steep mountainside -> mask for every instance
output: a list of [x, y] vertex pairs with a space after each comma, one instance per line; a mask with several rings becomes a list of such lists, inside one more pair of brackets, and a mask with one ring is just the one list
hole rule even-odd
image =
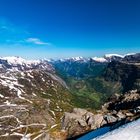
[[140, 54], [135, 54], [137, 55], [130, 55], [125, 57], [120, 61], [112, 61], [112, 62], [108, 64], [107, 68], [104, 74], [104, 77], [106, 81], [119, 82], [121, 84], [122, 88], [122, 92], [124, 92], [134, 89], [138, 89], [139, 91], [140, 87]]
[[[75, 101], [78, 107], [97, 108], [101, 105], [99, 104], [102, 103], [101, 98], [104, 97], [101, 93], [95, 90], [94, 87], [90, 81], [90, 79], [94, 79], [98, 76], [101, 75], [102, 72], [105, 68], [107, 64], [106, 63], [102, 63], [96, 62], [90, 59], [91, 60], [83, 61], [79, 60], [79, 61], [70, 60], [64, 61], [58, 61], [53, 63], [53, 67], [54, 66], [56, 70], [58, 75], [65, 81], [69, 88], [69, 89], [74, 96], [78, 96], [74, 98], [74, 101], [77, 97], [80, 102], [77, 102]], [[86, 102], [86, 107], [85, 104], [85, 100]], [[85, 99], [86, 96], [86, 101]], [[95, 81], [97, 80], [93, 80]]]
[[27, 137], [34, 138], [40, 135], [40, 136], [44, 134], [44, 131], [49, 131], [55, 127], [59, 128], [60, 121], [61, 115], [62, 117], [63, 112], [70, 110], [72, 107], [72, 96], [69, 92], [65, 83], [61, 78], [56, 75], [54, 69], [48, 62], [44, 61], [45, 62], [39, 61], [27, 61], [23, 59], [15, 57], [10, 57], [6, 58], [1, 58], [0, 61], [0, 139], [3, 139], [8, 136], [10, 140], [19, 140], [20, 138]]
[[106, 60], [105, 62], [100, 62], [96, 61], [91, 58], [89, 59], [80, 59], [75, 61], [75, 59], [71, 59], [61, 60], [53, 61], [52, 64], [54, 66], [58, 73], [64, 76], [74, 77], [74, 78], [78, 79], [87, 77], [91, 76], [95, 76], [100, 75], [103, 70], [107, 64]]
[[[111, 55], [105, 55], [105, 57], [101, 58], [95, 57], [87, 59], [85, 58], [79, 57], [60, 60], [54, 61], [52, 61], [52, 65], [54, 66], [56, 70], [58, 75], [66, 82], [71, 92], [75, 97], [75, 94], [80, 101], [81, 99], [81, 102], [77, 103], [77, 106], [80, 107], [99, 108], [108, 98], [111, 95], [115, 93], [120, 92], [121, 88], [121, 87], [120, 83], [118, 83], [110, 81], [106, 81], [103, 76], [102, 76], [107, 67], [109, 62], [116, 59], [116, 61], [120, 60], [124, 57], [119, 55], [113, 54], [109, 54]], [[85, 97], [87, 101], [86, 106], [85, 105], [84, 100], [85, 102]]]
[[[58, 75], [66, 82], [72, 94], [75, 95], [83, 101], [85, 97], [88, 100], [86, 106], [86, 107], [95, 108], [99, 108], [112, 94], [126, 92], [133, 89], [137, 89], [140, 87], [139, 84], [140, 70], [139, 66], [140, 54], [132, 54], [122, 55], [112, 54], [108, 54], [101, 58], [94, 57], [88, 59], [80, 57], [65, 59], [58, 60], [56, 61], [52, 61], [52, 65], [54, 66], [56, 70]], [[79, 106], [85, 107], [85, 104], [81, 103], [77, 103], [78, 107]]]

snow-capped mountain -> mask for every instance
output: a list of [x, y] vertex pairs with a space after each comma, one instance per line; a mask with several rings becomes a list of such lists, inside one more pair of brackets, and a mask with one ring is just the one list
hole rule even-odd
[[106, 59], [103, 57], [94, 57], [90, 59], [96, 62], [103, 63], [108, 62], [107, 59]]
[[[64, 62], [68, 61], [71, 62], [87, 62], [88, 60], [88, 58], [82, 57], [71, 57], [69, 58], [65, 58], [61, 59], [53, 60], [53, 62], [57, 61]], [[51, 61], [50, 60], [50, 62], [51, 62]]]
[[26, 60], [20, 57], [10, 56], [12, 57], [0, 57], [0, 68], [1, 72], [3, 70], [9, 70], [18, 71], [22, 71], [34, 69], [41, 69], [53, 72], [54, 70], [52, 66], [50, 66], [52, 65], [47, 62], [49, 61], [43, 60]]
[[124, 59], [126, 57], [135, 55], [135, 53], [130, 53], [128, 54], [121, 55], [117, 54], [106, 54], [102, 57], [98, 57], [96, 56], [87, 58], [83, 57], [79, 56], [81, 57], [76, 57], [66, 58], [54, 60], [52, 59], [46, 61], [51, 62], [56, 62], [58, 61], [63, 62], [67, 62], [65, 61], [69, 62], [67, 61], [72, 62], [82, 62], [80, 63], [85, 62], [87, 62], [91, 60], [95, 62], [96, 64], [96, 62], [99, 63], [105, 63], [113, 61], [117, 60], [116, 61]]
[[114, 57], [114, 56], [123, 58], [125, 55], [113, 54], [105, 54], [105, 58], [109, 58]]
[[[42, 70], [47, 71], [53, 73], [55, 73], [55, 70], [56, 66], [60, 67], [60, 68], [70, 72], [75, 74], [79, 71], [86, 69], [90, 67], [94, 64], [95, 65], [99, 65], [106, 64], [112, 61], [121, 61], [125, 60], [126, 61], [135, 60], [135, 61], [140, 59], [138, 54], [135, 55], [131, 53], [131, 54], [122, 55], [114, 54], [107, 54], [103, 56], [105, 57], [93, 57], [89, 58], [79, 57], [75, 57], [63, 59], [56, 60], [50, 59], [51, 60], [46, 59], [42, 60], [27, 60], [20, 57], [13, 56], [5, 57], [0, 57], [0, 72], [3, 73], [9, 72], [22, 71], [22, 72], [32, 70]], [[83, 73], [83, 70], [82, 72], [80, 75], [81, 75]]]
[[14, 65], [21, 64], [19, 65], [27, 64], [25, 65], [37, 64], [41, 62], [38, 60], [26, 60], [22, 58], [17, 56], [18, 57], [14, 56], [9, 56], [7, 57], [0, 57], [1, 60], [5, 60], [10, 64], [16, 64]]

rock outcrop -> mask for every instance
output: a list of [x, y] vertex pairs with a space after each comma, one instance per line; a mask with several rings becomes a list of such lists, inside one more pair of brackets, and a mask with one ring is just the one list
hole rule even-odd
[[62, 119], [62, 129], [67, 131], [68, 133], [68, 137], [72, 137], [73, 136], [78, 135], [85, 132], [85, 131], [90, 130], [91, 125], [93, 124], [95, 120], [94, 119], [94, 114], [90, 112], [86, 111], [88, 110], [78, 108], [74, 108], [72, 112], [71, 113], [65, 112], [65, 113]]
[[102, 106], [102, 109], [95, 113], [92, 113], [84, 109], [76, 108], [74, 108], [72, 112], [65, 112], [65, 113], [62, 119], [62, 130], [64, 130], [67, 132], [67, 136], [68, 138], [77, 136], [91, 130], [94, 130], [101, 127], [105, 125], [110, 125], [114, 124], [118, 122], [124, 121], [126, 122], [131, 121], [139, 117], [140, 117], [140, 91], [139, 93], [136, 89], [135, 91], [131, 91], [107, 103]]

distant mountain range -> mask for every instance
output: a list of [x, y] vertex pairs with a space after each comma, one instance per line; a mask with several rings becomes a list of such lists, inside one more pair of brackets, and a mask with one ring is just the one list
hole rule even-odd
[[107, 62], [111, 62], [109, 61], [120, 59], [118, 60], [125, 58], [125, 57], [135, 55], [135, 53], [130, 53], [128, 54], [123, 55], [115, 54], [106, 54], [102, 57], [96, 57], [98, 56], [88, 58], [82, 57], [74, 57], [62, 59], [55, 60], [51, 59], [49, 60], [50, 62], [55, 61], [60, 61], [64, 62], [65, 61], [74, 61], [77, 62], [75, 61], [79, 62], [77, 61], [82, 62], [86, 62], [92, 60], [96, 62], [101, 62], [102, 63]]
[[123, 55], [115, 54], [106, 54], [102, 57], [96, 57], [98, 56], [94, 57], [87, 58], [83, 57], [73, 57], [69, 58], [59, 59], [53, 60], [55, 59], [50, 59], [34, 60], [26, 60], [18, 56], [12, 56], [4, 57], [0, 57], [1, 64], [3, 60], [4, 63], [4, 61], [10, 64], [16, 65], [20, 64], [18, 65], [29, 65], [33, 64], [33, 65], [37, 64], [36, 65], [42, 62], [48, 61], [49, 62], [60, 61], [64, 62], [62, 61], [73, 61], [86, 62], [92, 60], [96, 62], [109, 62], [113, 60], [122, 59], [126, 58], [125, 57], [127, 58], [129, 56], [135, 56], [135, 53], [132, 53]]

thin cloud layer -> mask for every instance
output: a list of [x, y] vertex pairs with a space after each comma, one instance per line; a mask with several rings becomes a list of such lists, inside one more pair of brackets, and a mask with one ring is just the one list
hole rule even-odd
[[1, 36], [0, 40], [0, 44], [3, 45], [12, 45], [16, 44], [24, 46], [24, 45], [31, 46], [38, 46], [42, 45], [46, 46], [44, 45], [48, 46], [52, 44], [47, 42], [39, 38], [35, 38], [31, 36], [35, 36], [34, 35], [23, 28], [22, 27], [18, 27], [13, 24], [9, 21], [8, 20], [0, 19], [0, 36]]
[[38, 38], [29, 38], [25, 40], [27, 41], [25, 42], [32, 43], [38, 45], [50, 45], [50, 43], [45, 42]]

